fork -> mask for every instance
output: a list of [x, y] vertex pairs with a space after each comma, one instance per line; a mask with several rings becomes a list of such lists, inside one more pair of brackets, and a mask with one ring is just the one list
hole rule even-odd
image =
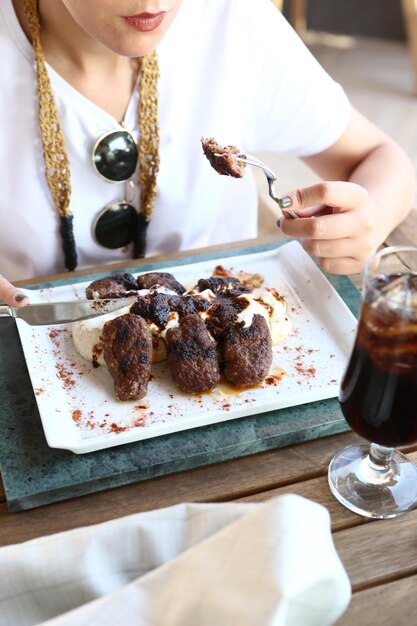
[[[285, 215], [294, 219], [299, 217], [295, 211], [289, 210], [282, 206], [280, 199], [276, 197], [273, 184], [277, 179], [275, 175], [262, 161], [251, 155], [244, 155], [246, 154], [237, 155], [232, 153], [229, 155], [237, 160], [262, 169], [267, 179], [269, 191], [269, 196], [277, 203], [281, 210]], [[220, 154], [215, 156], [221, 156]]]

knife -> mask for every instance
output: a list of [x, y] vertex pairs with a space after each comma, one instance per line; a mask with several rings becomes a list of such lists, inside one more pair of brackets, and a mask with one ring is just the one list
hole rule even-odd
[[23, 320], [28, 324], [32, 326], [61, 324], [84, 320], [108, 313], [114, 312], [135, 302], [136, 298], [130, 298], [86, 300], [32, 304], [17, 308], [6, 305], [0, 305], [0, 317], [10, 317]]

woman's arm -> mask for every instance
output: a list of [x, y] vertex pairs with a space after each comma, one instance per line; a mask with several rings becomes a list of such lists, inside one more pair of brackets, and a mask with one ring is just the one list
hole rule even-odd
[[335, 144], [320, 154], [303, 158], [305, 162], [323, 178], [323, 182], [307, 188], [295, 190], [287, 194], [292, 209], [298, 213], [301, 219], [294, 220], [282, 218], [280, 225], [285, 234], [300, 239], [303, 246], [310, 254], [316, 257], [320, 266], [326, 271], [334, 273], [352, 273], [361, 271], [365, 261], [381, 244], [387, 236], [407, 215], [412, 205], [415, 183], [414, 169], [409, 159], [397, 144], [353, 108], [351, 118], [346, 131]]

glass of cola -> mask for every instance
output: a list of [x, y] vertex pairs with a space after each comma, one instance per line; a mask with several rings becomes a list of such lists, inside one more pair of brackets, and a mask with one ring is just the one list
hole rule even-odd
[[363, 275], [361, 309], [354, 346], [340, 386], [339, 401], [344, 417], [352, 429], [371, 444], [352, 445], [337, 453], [330, 463], [328, 477], [331, 490], [338, 500], [348, 508], [361, 515], [373, 518], [391, 518], [410, 510], [417, 504], [417, 467], [396, 448], [417, 443], [417, 246], [393, 246], [379, 251], [368, 260]]

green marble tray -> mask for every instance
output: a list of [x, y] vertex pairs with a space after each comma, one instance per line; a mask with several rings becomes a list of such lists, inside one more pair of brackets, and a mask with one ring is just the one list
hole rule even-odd
[[[0, 425], [2, 436], [0, 440], [0, 467], [9, 511], [19, 511], [150, 478], [247, 455], [349, 430], [342, 416], [336, 398], [268, 412], [132, 443], [83, 455], [77, 455], [65, 450], [53, 449], [47, 446], [14, 320], [2, 319], [0, 326]], [[209, 255], [195, 255], [163, 264], [163, 268], [201, 261], [269, 250], [280, 244], [276, 243], [223, 251]], [[358, 290], [348, 278], [343, 276], [327, 276], [330, 282], [356, 316], [359, 300]], [[64, 284], [67, 279], [33, 286], [38, 289]], [[138, 272], [159, 269], [160, 265], [150, 263], [139, 267]], [[78, 282], [93, 280], [100, 275], [96, 274], [78, 278]]]

